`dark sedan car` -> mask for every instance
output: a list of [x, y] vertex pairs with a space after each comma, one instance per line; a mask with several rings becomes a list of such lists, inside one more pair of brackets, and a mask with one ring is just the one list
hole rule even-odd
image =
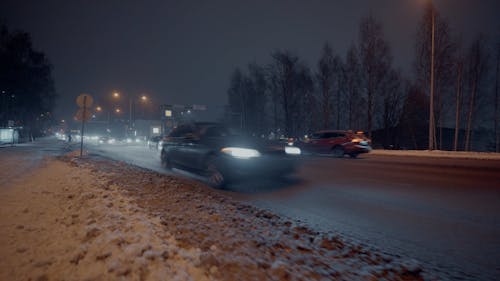
[[163, 165], [168, 168], [177, 167], [199, 173], [206, 176], [211, 185], [218, 188], [222, 188], [230, 182], [264, 176], [278, 177], [293, 173], [300, 149], [296, 147], [270, 142], [263, 139], [246, 137], [237, 134], [229, 128], [223, 125], [215, 123], [193, 123], [179, 126], [172, 131], [169, 136], [164, 139], [161, 150], [161, 160]]

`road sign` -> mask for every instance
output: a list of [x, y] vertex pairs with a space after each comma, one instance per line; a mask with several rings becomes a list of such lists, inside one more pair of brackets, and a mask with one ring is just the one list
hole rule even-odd
[[75, 116], [75, 117], [77, 121], [81, 121], [86, 122], [90, 120], [92, 115], [89, 109], [87, 108], [86, 107], [85, 112], [83, 108], [80, 108], [77, 112]]
[[87, 94], [82, 94], [78, 96], [76, 100], [77, 105], [81, 108], [85, 108], [84, 107], [88, 108], [92, 106], [93, 100], [92, 96], [91, 96]]

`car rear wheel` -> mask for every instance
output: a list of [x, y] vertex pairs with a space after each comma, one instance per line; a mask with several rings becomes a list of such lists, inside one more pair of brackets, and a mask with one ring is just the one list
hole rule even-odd
[[227, 181], [224, 175], [217, 164], [217, 159], [215, 156], [211, 156], [207, 159], [206, 164], [206, 173], [208, 182], [212, 187], [221, 189], [224, 188], [227, 183]]
[[163, 167], [169, 170], [172, 169], [172, 165], [167, 153], [163, 150], [161, 152], [161, 163]]
[[331, 152], [331, 155], [337, 158], [341, 158], [344, 157], [345, 151], [344, 153], [344, 149], [340, 146], [337, 146], [333, 148]]

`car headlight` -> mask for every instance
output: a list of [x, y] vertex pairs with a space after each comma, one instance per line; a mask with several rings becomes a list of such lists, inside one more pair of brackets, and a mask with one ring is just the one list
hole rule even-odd
[[221, 152], [225, 153], [234, 157], [243, 159], [247, 159], [261, 156], [261, 155], [258, 150], [244, 148], [232, 147], [228, 147], [221, 149]]
[[287, 154], [296, 155], [300, 155], [301, 153], [301, 152], [300, 148], [291, 146], [285, 146], [285, 153]]

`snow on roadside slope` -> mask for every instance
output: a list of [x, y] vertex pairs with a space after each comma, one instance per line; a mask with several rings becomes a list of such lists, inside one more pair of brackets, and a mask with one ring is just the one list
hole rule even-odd
[[108, 184], [105, 178], [88, 169], [80, 169], [59, 161], [50, 161], [31, 177], [1, 191], [0, 215], [2, 227], [0, 231], [0, 280], [120, 280], [124, 278], [130, 280], [213, 280], [206, 274], [204, 269], [195, 265], [199, 260], [200, 253], [198, 249], [190, 248], [181, 248], [173, 236], [167, 232], [157, 219], [148, 217], [124, 196], [116, 185]]
[[122, 163], [95, 158], [82, 159], [67, 157], [59, 161], [50, 161], [32, 177], [1, 191], [0, 215], [2, 227], [0, 231], [0, 249], [4, 256], [0, 258], [0, 280], [9, 280], [204, 280], [422, 280], [423, 272], [417, 263], [389, 256], [346, 241], [331, 233], [317, 233], [297, 223], [256, 208], [239, 203], [198, 183], [136, 168]]

